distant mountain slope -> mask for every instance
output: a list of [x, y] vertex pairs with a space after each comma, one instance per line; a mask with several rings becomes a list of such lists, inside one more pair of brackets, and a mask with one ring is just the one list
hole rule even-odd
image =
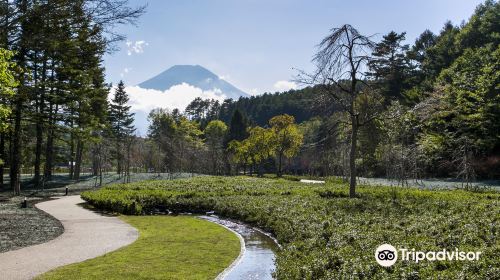
[[172, 67], [154, 77], [140, 84], [139, 87], [147, 89], [153, 89], [163, 91], [170, 89], [173, 86], [185, 83], [201, 89], [205, 91], [215, 91], [219, 90], [228, 98], [238, 99], [241, 96], [247, 97], [249, 95], [222, 79], [221, 79], [215, 74], [200, 65], [176, 65]]

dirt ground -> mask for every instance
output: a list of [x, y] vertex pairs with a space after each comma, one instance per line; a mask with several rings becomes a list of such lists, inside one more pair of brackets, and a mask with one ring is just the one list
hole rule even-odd
[[[69, 195], [77, 195], [84, 191], [89, 190], [97, 189], [98, 179], [89, 175], [82, 176], [81, 180], [69, 180], [67, 174], [59, 174], [53, 176], [52, 180], [45, 183], [43, 188], [34, 187], [31, 181], [32, 177], [28, 175], [21, 176], [22, 185], [21, 188], [21, 196], [14, 197], [12, 192], [8, 185], [9, 181], [8, 176], [4, 177], [5, 188], [0, 188], [0, 253], [32, 245], [43, 243], [53, 239], [63, 233], [64, 229], [60, 222], [44, 212], [34, 207], [34, 204], [48, 199], [53, 196], [63, 196], [65, 193], [65, 188], [68, 187]], [[194, 174], [184, 173], [177, 173], [173, 174], [163, 173], [159, 174], [155, 173], [133, 173], [130, 178], [131, 182], [146, 180], [162, 180], [187, 177], [192, 177]], [[103, 176], [103, 185], [124, 182], [124, 178], [119, 176], [114, 173], [108, 173]], [[28, 200], [28, 208], [21, 208], [20, 205], [25, 196]]]
[[64, 229], [62, 225], [58, 220], [38, 209], [34, 207], [34, 204], [43, 200], [36, 198], [28, 198], [28, 208], [22, 208], [20, 206], [24, 197], [4, 198], [0, 202], [0, 253], [46, 242], [55, 238], [63, 233]]

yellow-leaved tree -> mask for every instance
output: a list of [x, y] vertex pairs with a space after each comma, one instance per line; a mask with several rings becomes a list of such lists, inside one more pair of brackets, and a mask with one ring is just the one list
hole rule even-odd
[[303, 135], [296, 124], [294, 117], [286, 114], [280, 115], [274, 117], [269, 120], [269, 124], [273, 133], [273, 142], [278, 163], [277, 174], [278, 178], [282, 176], [283, 157], [290, 158], [294, 156], [298, 153], [303, 142]]
[[[10, 100], [14, 94], [13, 88], [17, 86], [17, 82], [15, 78], [14, 73], [15, 63], [10, 62], [14, 52], [0, 48], [0, 135], [8, 128], [8, 124], [7, 119], [11, 113], [11, 109], [8, 105]], [[4, 164], [2, 160], [4, 159], [0, 158], [0, 166]]]

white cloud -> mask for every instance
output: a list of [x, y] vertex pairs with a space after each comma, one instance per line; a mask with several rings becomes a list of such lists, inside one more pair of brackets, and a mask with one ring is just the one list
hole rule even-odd
[[287, 91], [291, 89], [295, 89], [298, 87], [296, 83], [289, 81], [281, 80], [283, 81], [278, 81], [274, 84], [274, 88], [279, 91], [281, 92], [283, 91]]
[[142, 40], [138, 40], [140, 41], [131, 42], [133, 41], [128, 41], [126, 42], [127, 48], [127, 54], [130, 56], [135, 53], [135, 54], [139, 54], [144, 52], [144, 47], [148, 46], [149, 45], [146, 41]]
[[127, 67], [123, 69], [123, 70], [120, 74], [120, 75], [122, 78], [132, 70], [132, 68], [127, 68]]
[[[218, 89], [207, 91], [203, 91], [202, 89], [184, 83], [174, 86], [167, 90], [162, 91], [151, 89], [146, 89], [136, 86], [125, 87], [130, 99], [128, 104], [131, 106], [131, 111], [135, 113], [135, 125], [140, 135], [145, 135], [147, 131], [147, 116], [152, 109], [159, 108], [167, 108], [171, 110], [177, 108], [182, 111], [183, 111], [188, 104], [197, 97], [201, 97], [203, 99], [215, 99], [222, 102], [227, 97]], [[114, 88], [109, 97], [111, 99], [114, 92]]]
[[165, 108], [172, 109], [177, 108], [183, 111], [187, 105], [194, 99], [198, 97], [205, 99], [209, 98], [222, 101], [227, 97], [217, 89], [209, 91], [203, 91], [202, 89], [183, 83], [182, 84], [174, 86], [167, 90], [162, 91], [151, 89], [144, 89], [137, 86], [127, 87], [126, 90], [130, 98], [129, 104], [134, 111], [149, 111], [155, 108]]
[[252, 88], [252, 89], [246, 91], [251, 95], [254, 96], [261, 94], [261, 91], [260, 90], [256, 88]]

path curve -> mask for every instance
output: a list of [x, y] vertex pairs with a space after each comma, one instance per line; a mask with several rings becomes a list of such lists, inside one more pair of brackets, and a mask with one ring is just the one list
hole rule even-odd
[[61, 266], [82, 261], [100, 256], [132, 243], [138, 238], [139, 234], [136, 229], [116, 217], [104, 216], [78, 206], [78, 204], [85, 202], [78, 196], [68, 196], [49, 201], [39, 203], [35, 206], [60, 220], [64, 227], [64, 233], [58, 237], [48, 242], [0, 254], [0, 279], [31, 279], [40, 274]]

